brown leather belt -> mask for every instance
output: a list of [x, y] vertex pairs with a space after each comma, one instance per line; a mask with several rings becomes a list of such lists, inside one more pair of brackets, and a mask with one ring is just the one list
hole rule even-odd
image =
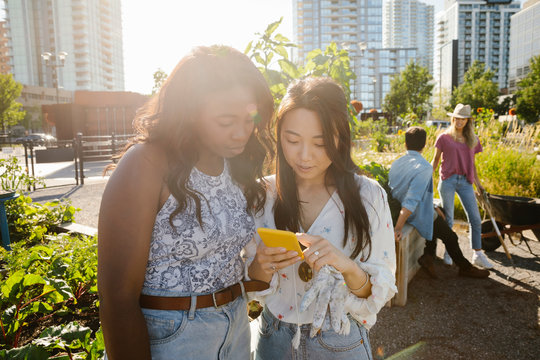
[[[140, 297], [140, 306], [143, 308], [163, 310], [189, 310], [191, 305], [191, 296], [181, 297], [169, 297], [145, 295], [143, 293]], [[205, 295], [200, 295], [196, 297], [196, 308], [218, 307], [226, 304], [234, 300], [242, 294], [241, 284], [237, 283], [214, 293]], [[261, 291], [269, 288], [269, 284], [265, 282], [256, 280], [249, 281], [242, 281], [246, 292]]]

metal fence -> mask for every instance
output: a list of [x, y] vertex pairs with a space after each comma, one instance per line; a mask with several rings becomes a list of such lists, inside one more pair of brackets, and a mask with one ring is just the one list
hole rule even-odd
[[[73, 180], [68, 183], [63, 183], [60, 185], [67, 185], [71, 184], [78, 185], [83, 185], [85, 177], [84, 170], [84, 164], [88, 162], [109, 160], [116, 163], [116, 157], [125, 147], [134, 135], [115, 135], [115, 134], [100, 136], [83, 136], [80, 132], [73, 140], [60, 140], [43, 144], [43, 146], [27, 141], [22, 144], [22, 148], [17, 146], [13, 147], [11, 146], [3, 147], [0, 156], [6, 157], [15, 156], [24, 158], [24, 162], [28, 175], [36, 176], [35, 164], [73, 161], [74, 173]], [[35, 185], [33, 190], [36, 190]]]

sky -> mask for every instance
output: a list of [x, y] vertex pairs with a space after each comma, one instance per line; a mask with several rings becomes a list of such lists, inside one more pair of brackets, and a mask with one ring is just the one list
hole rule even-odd
[[[121, 0], [122, 10], [125, 89], [125, 90], [149, 94], [153, 86], [153, 73], [159, 69], [169, 74], [182, 57], [194, 47], [200, 45], [225, 44], [243, 51], [249, 42], [256, 37], [255, 33], [264, 31], [267, 25], [284, 17], [278, 32], [293, 40], [292, 0], [151, 0]], [[421, 0], [435, 6], [435, 13], [443, 10], [444, 0]], [[0, 11], [0, 18], [4, 18], [3, 11]]]
[[249, 41], [255, 39], [255, 33], [264, 31], [269, 24], [283, 17], [283, 23], [277, 31], [292, 40], [292, 0], [151, 0], [122, 0], [125, 90], [143, 93], [150, 93], [153, 85], [153, 73], [160, 68], [168, 75], [180, 60], [185, 55], [195, 46], [218, 44], [229, 45], [243, 52]]
[[[153, 85], [153, 73], [160, 68], [168, 75], [180, 59], [194, 47], [199, 45], [226, 44], [243, 51], [248, 43], [255, 38], [255, 33], [264, 31], [267, 25], [283, 17], [283, 23], [277, 31], [292, 40], [292, 0], [151, 0], [122, 0], [125, 77], [125, 90], [143, 93], [150, 93]], [[435, 12], [443, 9], [443, 0], [424, 0], [424, 2], [435, 5]]]

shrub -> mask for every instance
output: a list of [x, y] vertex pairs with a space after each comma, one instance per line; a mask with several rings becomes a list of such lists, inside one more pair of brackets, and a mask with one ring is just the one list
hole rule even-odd
[[0, 182], [2, 191], [7, 192], [24, 190], [38, 184], [43, 186], [45, 185], [43, 179], [29, 175], [26, 172], [20, 164], [17, 158], [13, 156], [7, 159], [0, 159]]
[[[31, 247], [21, 242], [13, 244], [12, 251], [0, 250], [0, 257], [2, 266], [0, 300], [2, 339], [0, 346], [5, 352], [0, 352], [0, 359], [3, 353], [9, 359], [13, 351], [7, 351], [25, 345], [17, 351], [29, 351], [37, 354], [41, 353], [35, 347], [56, 353], [61, 349], [68, 351], [66, 347], [77, 348], [91, 348], [89, 337], [90, 329], [83, 329], [75, 324], [67, 325], [74, 319], [81, 317], [91, 322], [92, 318], [97, 318], [97, 238], [73, 237], [69, 235], [50, 236], [47, 243]], [[51, 323], [54, 315], [54, 325], [61, 325], [61, 329], [41, 331], [40, 339], [32, 341], [31, 336], [34, 332]], [[82, 332], [81, 337], [71, 338], [76, 343], [60, 342], [65, 332]]]
[[8, 216], [8, 220], [11, 242], [25, 241], [29, 245], [44, 242], [46, 234], [52, 230], [55, 226], [65, 222], [73, 222], [75, 212], [81, 210], [72, 206], [69, 201], [65, 200], [61, 201], [57, 200], [45, 203], [45, 204], [34, 203], [30, 197], [22, 195], [17, 198], [6, 202], [6, 211]]

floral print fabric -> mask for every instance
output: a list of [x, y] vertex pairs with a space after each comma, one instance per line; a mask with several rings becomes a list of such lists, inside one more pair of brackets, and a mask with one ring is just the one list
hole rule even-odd
[[154, 295], [182, 296], [202, 294], [214, 292], [238, 282], [243, 279], [244, 265], [240, 253], [243, 247], [252, 239], [254, 232], [254, 221], [252, 215], [246, 211], [247, 204], [243, 192], [231, 178], [227, 163], [225, 163], [224, 172], [218, 176], [208, 176], [194, 167], [187, 183], [188, 187], [198, 192], [201, 202], [202, 228], [197, 220], [195, 204], [192, 199], [188, 198], [188, 204], [185, 210], [174, 217], [172, 228], [168, 218], [178, 205], [176, 199], [171, 195], [158, 213], [154, 225], [144, 283], [143, 293]]

